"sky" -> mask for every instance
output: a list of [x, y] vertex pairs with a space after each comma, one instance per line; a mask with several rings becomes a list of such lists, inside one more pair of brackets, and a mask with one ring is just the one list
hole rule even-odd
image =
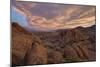
[[75, 28], [79, 26], [86, 27], [87, 27], [91, 26], [95, 24], [95, 6], [83, 5], [67, 4], [62, 4], [48, 3], [32, 2], [16, 1], [18, 2], [14, 1], [13, 0], [11, 7], [12, 5], [11, 14], [11, 20], [12, 22], [16, 22], [23, 26], [26, 26], [32, 28], [30, 29], [43, 30], [53, 30], [60, 29]]
[[17, 10], [12, 9], [11, 12], [11, 21], [16, 22], [21, 25], [23, 26], [27, 26], [27, 22], [26, 17], [16, 11]]

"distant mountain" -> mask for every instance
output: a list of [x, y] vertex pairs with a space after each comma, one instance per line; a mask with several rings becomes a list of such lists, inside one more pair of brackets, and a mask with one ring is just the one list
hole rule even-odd
[[[94, 26], [85, 28], [81, 27], [79, 27], [72, 29], [62, 29], [49, 32], [32, 32], [37, 35], [43, 40], [51, 41], [55, 41], [56, 43], [55, 39], [56, 40], [60, 42], [60, 38], [62, 42], [63, 40], [61, 39], [64, 39], [64, 42], [69, 42], [76, 41], [86, 40], [90, 38], [91, 38], [95, 40], [95, 24]], [[65, 40], [66, 40], [67, 41], [65, 41]]]

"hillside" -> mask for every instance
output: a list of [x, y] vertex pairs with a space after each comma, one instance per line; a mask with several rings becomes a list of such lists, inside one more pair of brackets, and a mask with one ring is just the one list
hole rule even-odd
[[45, 32], [31, 32], [24, 30], [26, 29], [20, 26], [20, 25], [16, 23], [12, 23], [12, 64], [15, 65], [22, 65], [39, 64], [43, 64], [60, 63], [72, 62], [87, 61], [95, 61], [96, 59], [96, 44], [95, 37], [96, 39], [95, 32], [95, 25], [91, 27], [83, 28], [84, 27], [79, 27], [72, 29], [61, 29], [53, 31]]

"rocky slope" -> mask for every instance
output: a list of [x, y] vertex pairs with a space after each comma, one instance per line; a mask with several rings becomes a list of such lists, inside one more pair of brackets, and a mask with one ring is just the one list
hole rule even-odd
[[95, 30], [95, 24], [94, 26], [85, 28], [82, 27], [78, 27], [74, 29], [63, 29], [50, 32], [35, 32], [36, 35], [38, 35], [48, 48], [51, 49], [61, 52], [63, 56], [63, 58], [66, 58], [67, 60], [64, 59], [66, 63], [67, 62], [71, 61], [69, 62], [82, 61], [94, 61], [96, 57], [95, 58], [96, 47], [96, 43], [95, 39], [96, 41]]
[[42, 63], [40, 64], [44, 63], [46, 63], [47, 59], [46, 61], [47, 54], [46, 53], [46, 48], [41, 44], [43, 44], [41, 40], [35, 35], [34, 35], [27, 31], [23, 28], [17, 24], [15, 23], [13, 23], [12, 26], [12, 46], [11, 44], [12, 52], [12, 64], [15, 65], [19, 65], [34, 64], [39, 64], [41, 61]]
[[12, 64], [15, 65], [24, 65], [39, 64], [43, 64], [60, 63], [72, 62], [87, 61], [95, 61], [96, 59], [96, 50], [95, 45], [96, 47], [95, 34], [95, 26], [89, 27], [88, 28], [78, 27], [74, 29], [65, 29], [57, 30], [49, 32], [29, 32], [27, 31], [22, 27], [16, 23], [12, 23], [12, 48], [11, 46], [12, 50]]

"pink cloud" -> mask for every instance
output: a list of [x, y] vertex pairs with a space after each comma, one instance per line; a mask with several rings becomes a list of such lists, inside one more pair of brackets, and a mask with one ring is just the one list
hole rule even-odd
[[[37, 26], [41, 28], [52, 29], [61, 29], [70, 28], [74, 28], [78, 26], [88, 27], [89, 26], [94, 25], [96, 21], [94, 20], [96, 19], [95, 16], [95, 6], [85, 6], [71, 5], [64, 5], [68, 7], [65, 8], [65, 6], [63, 10], [56, 11], [54, 10], [50, 10], [53, 12], [52, 13], [56, 13], [57, 11], [58, 15], [57, 14], [54, 18], [50, 19], [45, 18], [47, 17], [40, 16], [36, 16], [31, 13], [35, 11], [34, 10], [34, 8], [39, 6], [38, 4], [40, 3], [36, 3], [22, 2], [17, 2], [17, 6], [13, 6], [14, 9], [19, 13], [27, 17], [28, 21], [28, 23], [32, 26]], [[56, 9], [56, 7], [58, 8], [57, 4], [54, 8]], [[33, 10], [30, 11], [30, 9], [33, 9]], [[45, 7], [42, 8], [45, 8], [46, 7], [47, 9], [46, 5]], [[44, 13], [47, 11], [49, 10], [44, 10], [46, 11]], [[50, 13], [48, 14], [47, 15], [51, 14]]]

